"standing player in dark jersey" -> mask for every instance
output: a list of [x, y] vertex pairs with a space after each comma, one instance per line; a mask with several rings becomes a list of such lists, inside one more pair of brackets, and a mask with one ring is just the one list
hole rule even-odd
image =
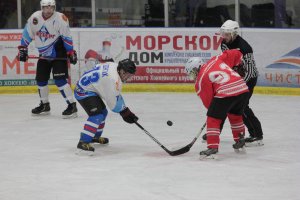
[[243, 55], [243, 58], [245, 62], [244, 70], [239, 73], [244, 79], [249, 89], [249, 97], [247, 102], [247, 106], [245, 108], [243, 118], [245, 124], [249, 131], [250, 137], [246, 138], [246, 146], [257, 145], [263, 145], [263, 133], [260, 121], [258, 119], [255, 115], [252, 110], [249, 106], [249, 101], [253, 93], [254, 87], [256, 86], [258, 75], [258, 70], [257, 70], [254, 58], [253, 53], [252, 47], [239, 35], [239, 25], [237, 21], [227, 20], [221, 27], [220, 31], [222, 36], [223, 40], [221, 44], [221, 50], [224, 51], [228, 49], [239, 49]]

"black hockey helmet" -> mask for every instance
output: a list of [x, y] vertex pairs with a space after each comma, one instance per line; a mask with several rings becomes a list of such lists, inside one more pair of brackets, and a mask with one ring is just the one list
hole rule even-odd
[[131, 74], [135, 74], [136, 70], [136, 66], [133, 61], [132, 61], [129, 59], [126, 59], [119, 61], [117, 69], [119, 72], [122, 68], [125, 72], [127, 72]]

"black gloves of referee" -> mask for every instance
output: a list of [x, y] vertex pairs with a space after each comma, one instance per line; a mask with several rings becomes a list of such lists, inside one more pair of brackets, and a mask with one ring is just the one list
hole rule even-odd
[[19, 54], [18, 52], [17, 58], [19, 61], [26, 62], [28, 59], [28, 50], [26, 46], [18, 46]]
[[125, 122], [132, 124], [133, 123], [138, 121], [138, 118], [134, 113], [133, 114], [127, 106], [125, 109], [120, 112], [120, 114]]

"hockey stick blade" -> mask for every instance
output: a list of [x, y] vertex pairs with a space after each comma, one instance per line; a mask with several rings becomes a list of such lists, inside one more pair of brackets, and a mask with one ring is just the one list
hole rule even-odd
[[163, 149], [170, 155], [172, 156], [173, 155], [171, 151], [169, 150], [163, 145], [153, 136], [141, 125], [136, 121], [134, 123], [141, 129], [155, 142]]
[[189, 151], [195, 142], [196, 140], [196, 138], [194, 138], [194, 140], [189, 144], [177, 150], [171, 152], [172, 156], [175, 156], [183, 154], [189, 152]]
[[173, 156], [175, 156], [183, 154], [188, 152], [194, 144], [199, 137], [206, 126], [206, 123], [204, 123], [204, 124], [201, 128], [201, 129], [198, 133], [196, 137], [192, 140], [192, 142], [185, 146], [177, 150], [170, 152], [172, 155]]
[[186, 153], [190, 150], [191, 146], [189, 145], [186, 146], [180, 149], [173, 151], [170, 152], [171, 157], [172, 156], [175, 156], [180, 155]]
[[190, 144], [189, 144], [184, 147], [174, 151], [170, 151], [155, 138], [142, 126], [137, 122], [133, 122], [141, 129], [155, 142], [171, 156], [175, 156], [183, 154], [188, 152], [193, 145], [201, 134], [206, 125], [206, 123], [203, 125], [201, 129], [197, 135]]

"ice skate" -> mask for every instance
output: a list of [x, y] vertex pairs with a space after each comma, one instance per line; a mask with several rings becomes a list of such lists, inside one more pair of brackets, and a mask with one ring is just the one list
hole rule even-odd
[[218, 149], [213, 148], [209, 148], [206, 150], [202, 151], [198, 154], [200, 154], [200, 160], [209, 159], [217, 159], [217, 157]]
[[74, 102], [70, 104], [69, 103], [67, 109], [65, 111], [64, 110], [62, 114], [64, 119], [71, 118], [76, 118], [77, 116], [77, 110], [76, 103]]
[[89, 143], [83, 142], [84, 141], [79, 141], [78, 145], [77, 146], [77, 154], [83, 154], [83, 153], [88, 155], [92, 155], [94, 154], [94, 150], [95, 150], [93, 146]]
[[237, 153], [246, 153], [245, 144], [245, 139], [243, 134], [240, 134], [238, 141], [237, 140], [235, 144], [233, 144], [234, 151]]
[[41, 102], [39, 106], [33, 109], [32, 110], [32, 115], [46, 115], [50, 114], [50, 106], [49, 102], [45, 103], [43, 103]]
[[95, 137], [92, 139], [92, 143], [97, 143], [107, 145], [109, 144], [109, 139], [104, 137], [97, 137], [99, 138]]
[[264, 145], [263, 140], [263, 138], [261, 137], [253, 137], [251, 136], [245, 139], [245, 146], [247, 147], [262, 146]]

